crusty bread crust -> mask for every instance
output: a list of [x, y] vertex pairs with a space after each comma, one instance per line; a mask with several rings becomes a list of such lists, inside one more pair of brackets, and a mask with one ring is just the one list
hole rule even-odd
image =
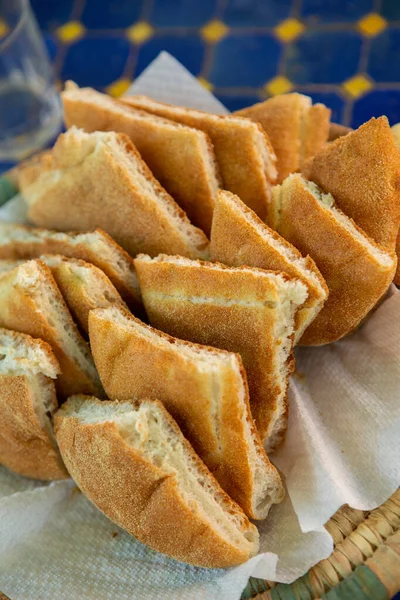
[[[235, 195], [220, 189], [214, 214], [210, 245], [210, 254], [211, 260], [220, 262], [230, 266], [240, 266], [245, 265], [262, 269], [282, 271], [293, 277], [298, 277], [308, 288], [308, 297], [306, 301], [298, 310], [296, 316], [296, 339], [298, 338], [321, 309], [328, 294], [328, 289], [324, 280], [314, 261], [308, 256], [303, 261], [303, 269], [299, 268], [290, 257], [302, 259], [301, 253], [293, 246], [268, 226]], [[311, 275], [307, 277], [307, 270], [317, 279], [320, 285], [316, 284]], [[283, 252], [278, 249], [273, 241], [283, 248]], [[284, 249], [289, 253], [284, 255]]]
[[138, 314], [143, 309], [140, 296], [140, 291], [135, 271], [132, 257], [106, 233], [100, 229], [83, 233], [73, 232], [61, 232], [0, 222], [0, 259], [28, 259], [37, 258], [43, 254], [57, 254], [72, 258], [81, 259], [96, 266], [104, 272], [133, 311]]
[[51, 165], [42, 171], [37, 179], [28, 183], [21, 178], [21, 191], [28, 204], [28, 216], [35, 225], [66, 231], [70, 230], [85, 231], [99, 227], [108, 233], [133, 256], [143, 251], [153, 255], [162, 252], [170, 252], [192, 257], [207, 257], [208, 240], [202, 231], [191, 224], [186, 215], [153, 176], [150, 170], [140, 156], [128, 136], [112, 132], [97, 132], [88, 134], [73, 128], [60, 135], [52, 151]]
[[275, 155], [268, 137], [259, 124], [236, 116], [223, 116], [157, 102], [144, 96], [128, 96], [121, 99], [125, 104], [151, 113], [204, 131], [210, 138], [213, 144], [224, 187], [235, 193], [262, 218], [266, 217], [271, 194], [271, 185], [276, 181]]
[[[8, 375], [0, 374], [0, 464], [23, 476], [43, 480], [67, 479], [69, 476], [64, 466], [54, 441], [45, 430], [39, 420], [34, 407], [32, 380], [26, 375]], [[54, 408], [57, 404], [55, 386], [51, 380], [43, 376], [42, 385], [46, 385], [53, 398]]]
[[40, 257], [43, 262], [49, 266], [56, 283], [74, 319], [84, 332], [88, 333], [88, 327], [89, 311], [98, 308], [104, 308], [113, 304], [118, 304], [126, 306], [116, 289], [108, 278], [100, 269], [89, 263], [78, 259], [68, 258], [58, 255], [44, 255]]
[[50, 289], [57, 303], [57, 308], [64, 322], [72, 332], [75, 343], [79, 344], [80, 350], [90, 359], [90, 354], [86, 343], [80, 335], [49, 269], [45, 264], [37, 260], [31, 261], [37, 280], [29, 287], [29, 280], [21, 282], [21, 271], [25, 265], [16, 268], [0, 276], [0, 326], [31, 335], [33, 337], [42, 339], [50, 345], [61, 367], [61, 372], [56, 382], [57, 391], [62, 398], [81, 391], [98, 394], [102, 393], [100, 382], [97, 377], [92, 377], [86, 372], [61, 341], [59, 332], [48, 314], [45, 306], [41, 304], [41, 299], [36, 296], [35, 291], [39, 291], [46, 296], [46, 289]]
[[[315, 261], [329, 288], [329, 296], [322, 310], [305, 332], [300, 342], [304, 345], [322, 345], [338, 340], [353, 330], [371, 310], [387, 290], [393, 278], [397, 262], [394, 253], [387, 253], [389, 263], [385, 267], [361, 244], [355, 240], [353, 236], [333, 215], [330, 210], [317, 200], [306, 186], [307, 182], [299, 175], [292, 175], [281, 186], [274, 188], [273, 203], [277, 206], [280, 217], [276, 224], [277, 231], [294, 245], [304, 254], [309, 254]], [[363, 231], [355, 226], [362, 236], [368, 240]], [[384, 250], [369, 240], [380, 251]]]
[[339, 208], [356, 222], [370, 237], [390, 251], [394, 251], [400, 223], [400, 153], [396, 147], [386, 116], [377, 119], [373, 118], [356, 130], [345, 135], [328, 145], [303, 167], [302, 172], [306, 178], [315, 182], [326, 192], [331, 192]]
[[[330, 110], [322, 104], [311, 105], [310, 99], [302, 94], [290, 93], [273, 97], [249, 107], [236, 112], [235, 114], [252, 119], [260, 124], [266, 132], [276, 153], [278, 174], [277, 183], [282, 182], [290, 173], [298, 171], [301, 167], [302, 160], [313, 155], [322, 148], [328, 137]], [[302, 119], [303, 113], [307, 120], [304, 131], [302, 127]]]
[[[230, 268], [201, 261], [191, 261], [192, 264], [179, 264], [179, 257], [161, 256], [152, 261], [139, 255], [134, 261], [142, 291], [144, 304], [151, 324], [158, 329], [178, 338], [239, 353], [243, 360], [249, 382], [251, 411], [262, 440], [271, 435], [276, 415], [283, 408], [278, 405], [278, 399], [287, 387], [287, 379], [277, 377], [278, 343], [283, 341], [276, 338], [277, 306], [280, 300], [277, 287], [266, 271], [242, 267]], [[286, 365], [289, 373], [294, 369], [294, 361], [290, 354]], [[281, 425], [284, 430], [287, 424], [284, 418]]]
[[99, 131], [114, 131], [127, 134], [135, 145], [155, 176], [176, 201], [186, 212], [191, 221], [208, 235], [210, 231], [212, 216], [216, 193], [220, 182], [213, 147], [209, 138], [204, 132], [150, 114], [140, 110], [136, 110], [106, 95], [89, 88], [65, 90], [61, 95], [63, 102], [66, 127], [77, 126], [88, 132]]
[[[179, 340], [161, 332], [141, 322], [123, 308], [109, 310], [97, 310], [90, 313], [90, 341], [95, 363], [107, 395], [112, 400], [128, 400], [134, 398], [145, 398], [159, 399], [178, 423], [184, 434], [223, 488], [242, 508], [249, 517], [257, 519], [265, 518], [271, 505], [282, 501], [284, 493], [278, 472], [268, 460], [251, 416], [246, 375], [239, 355]], [[261, 496], [258, 487], [263, 485], [269, 479], [268, 498]], [[188, 357], [184, 351], [186, 347], [196, 355]], [[213, 363], [206, 365], [206, 354]], [[248, 423], [249, 436], [244, 420]], [[261, 480], [257, 480], [257, 469]]]
[[[125, 442], [119, 433], [117, 425], [110, 420], [98, 423], [86, 424], [75, 416], [69, 416], [61, 409], [55, 417], [55, 434], [62, 455], [69, 472], [85, 495], [108, 517], [141, 542], [162, 553], [190, 564], [205, 567], [229, 567], [246, 561], [250, 557], [249, 550], [229, 543], [193, 510], [181, 493], [176, 477], [154, 465], [143, 455]], [[186, 452], [195, 459], [203, 475], [223, 498], [227, 510], [237, 514], [241, 521], [241, 532], [255, 535], [256, 529], [223, 491], [183, 437], [178, 427], [159, 402], [158, 410], [169, 423], [170, 427], [185, 447]]]

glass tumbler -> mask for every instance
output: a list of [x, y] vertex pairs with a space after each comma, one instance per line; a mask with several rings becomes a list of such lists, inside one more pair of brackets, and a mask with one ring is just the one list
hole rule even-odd
[[0, 161], [18, 161], [25, 158], [37, 150], [42, 148], [58, 134], [62, 123], [62, 110], [59, 95], [55, 88], [51, 64], [39, 29], [28, 0], [0, 0]]

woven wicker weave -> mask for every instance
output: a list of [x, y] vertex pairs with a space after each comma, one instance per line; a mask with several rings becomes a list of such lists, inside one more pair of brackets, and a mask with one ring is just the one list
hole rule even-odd
[[317, 564], [306, 574], [290, 585], [273, 583], [251, 578], [242, 598], [254, 597], [259, 600], [389, 600], [400, 590], [400, 489], [395, 494], [380, 507], [370, 512], [364, 512], [344, 506], [326, 523], [326, 528], [333, 537], [335, 548], [331, 556]]

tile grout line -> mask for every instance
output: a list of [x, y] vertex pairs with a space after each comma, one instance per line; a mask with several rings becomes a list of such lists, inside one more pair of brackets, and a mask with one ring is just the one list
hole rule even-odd
[[[214, 60], [215, 42], [206, 42], [203, 38], [203, 42], [205, 46], [205, 49], [202, 67], [199, 74], [201, 77], [208, 81], [211, 71]], [[213, 16], [211, 20], [221, 20], [227, 4], [227, 0], [217, 0], [215, 7]]]

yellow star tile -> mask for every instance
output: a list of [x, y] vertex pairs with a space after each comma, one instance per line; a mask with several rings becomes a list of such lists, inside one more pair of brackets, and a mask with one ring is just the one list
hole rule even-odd
[[282, 22], [276, 26], [274, 30], [276, 35], [281, 41], [286, 42], [290, 42], [297, 38], [304, 31], [305, 27], [301, 22], [296, 19], [287, 19]]
[[127, 35], [129, 39], [138, 44], [146, 41], [152, 37], [154, 31], [152, 27], [148, 23], [143, 21], [144, 22], [139, 22], [134, 25], [127, 30]]
[[286, 93], [293, 89], [293, 84], [284, 76], [277, 76], [269, 81], [264, 88], [269, 95], [273, 96], [281, 94]]
[[369, 91], [372, 87], [372, 83], [365, 75], [361, 74], [353, 77], [345, 81], [342, 86], [348, 94], [354, 98], [357, 98]]
[[210, 91], [212, 91], [214, 88], [213, 84], [212, 84], [204, 78], [203, 77], [199, 77], [197, 78], [201, 85]]
[[371, 37], [375, 37], [384, 30], [387, 26], [387, 22], [382, 16], [377, 13], [369, 13], [362, 18], [358, 23], [358, 29], [366, 36]]
[[118, 97], [124, 94], [128, 89], [132, 82], [131, 80], [124, 78], [120, 78], [122, 79], [117, 80], [110, 85], [106, 88], [107, 93], [114, 97]]
[[211, 21], [201, 29], [202, 36], [206, 41], [211, 42], [217, 42], [227, 35], [229, 29], [222, 21], [216, 20]]
[[8, 33], [9, 29], [9, 28], [6, 22], [2, 19], [0, 19], [0, 38], [2, 38]]
[[56, 33], [59, 39], [64, 42], [67, 43], [74, 41], [76, 41], [84, 36], [85, 32], [85, 28], [80, 22], [76, 21], [71, 21], [58, 28], [56, 31]]

